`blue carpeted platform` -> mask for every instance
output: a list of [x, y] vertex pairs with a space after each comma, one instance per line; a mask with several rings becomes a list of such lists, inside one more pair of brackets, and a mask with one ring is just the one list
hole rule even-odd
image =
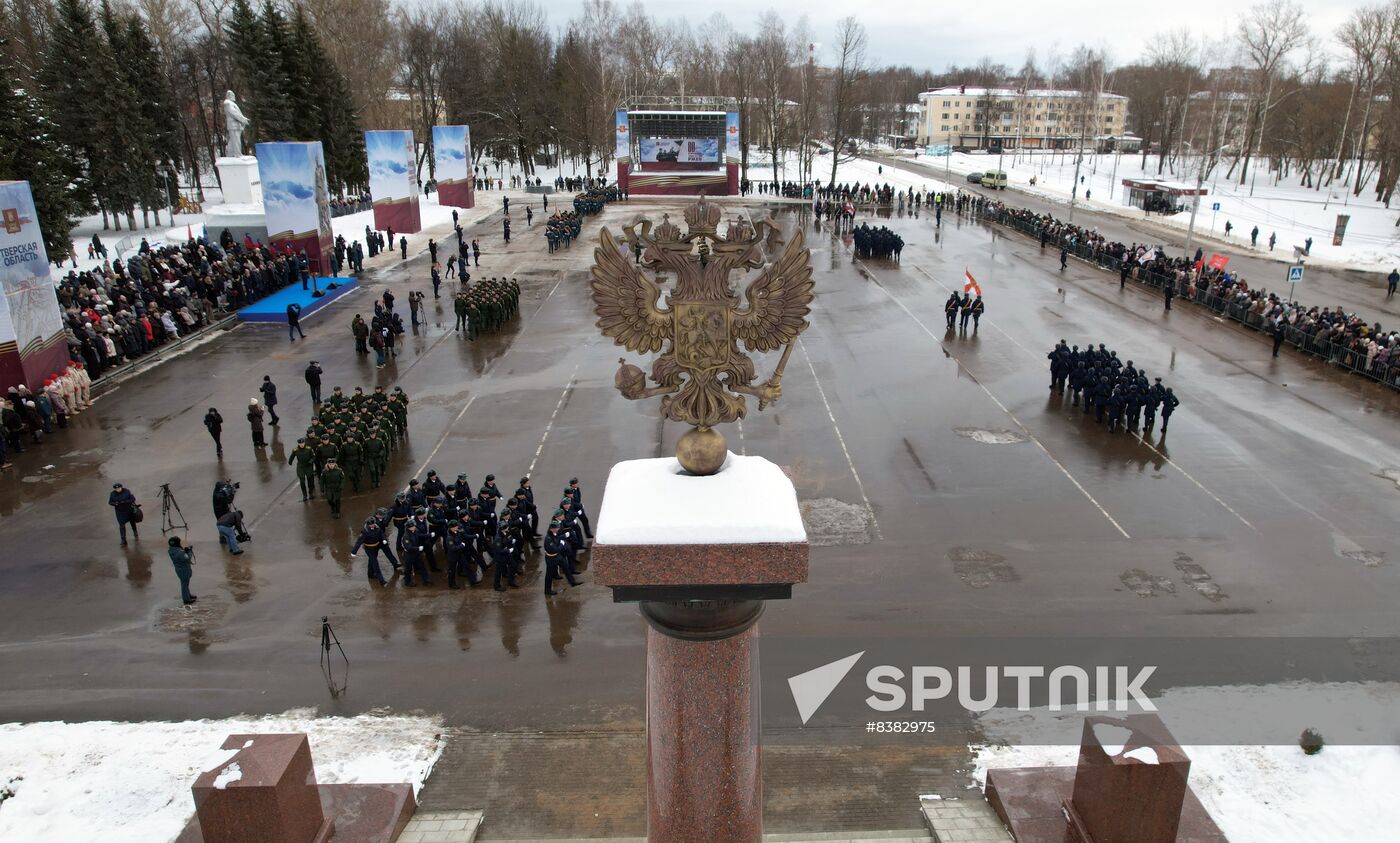
[[[286, 324], [286, 308], [294, 302], [302, 306], [300, 317], [304, 320], [335, 299], [357, 287], [357, 279], [353, 277], [321, 277], [316, 281], [324, 295], [313, 298], [311, 289], [303, 290], [299, 283], [295, 283], [239, 311], [238, 315], [244, 322], [269, 322]], [[333, 290], [326, 289], [332, 282], [338, 287]]]

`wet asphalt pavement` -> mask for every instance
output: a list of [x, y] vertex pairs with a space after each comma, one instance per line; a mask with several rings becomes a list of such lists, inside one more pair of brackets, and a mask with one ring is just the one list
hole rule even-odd
[[[308, 339], [289, 344], [280, 327], [245, 325], [119, 386], [41, 450], [22, 455], [1, 486], [0, 719], [179, 719], [317, 706], [326, 714], [385, 708], [436, 712], [468, 731], [635, 728], [642, 722], [644, 625], [637, 613], [591, 582], [546, 602], [534, 558], [524, 588], [507, 593], [367, 587], [363, 559], [348, 556], [360, 519], [429, 466], [448, 480], [464, 470], [475, 487], [489, 471], [508, 492], [528, 472], [542, 507], [576, 474], [594, 518], [608, 468], [618, 460], [671, 454], [681, 426], [659, 422], [655, 402], [625, 402], [612, 387], [619, 350], [594, 329], [585, 284], [600, 221], [592, 218], [574, 247], [548, 256], [541, 232], [522, 227], [504, 250], [497, 217], [480, 227], [484, 275], [511, 273], [522, 283], [521, 316], [500, 333], [469, 343], [454, 334], [450, 297], [428, 302], [429, 324], [411, 335], [396, 363], [381, 371], [354, 352], [348, 325], [387, 285], [405, 308], [408, 289], [429, 290], [426, 253], [372, 269], [364, 286], [306, 321]], [[887, 220], [907, 241], [901, 264], [852, 261], [848, 241], [819, 230], [791, 204], [777, 213], [808, 236], [819, 291], [808, 330], [787, 366], [782, 403], [727, 430], [731, 449], [764, 456], [788, 468], [813, 526], [811, 581], [764, 615], [764, 636], [787, 641], [895, 636], [1268, 635], [1380, 636], [1400, 633], [1394, 606], [1400, 587], [1400, 396], [1290, 352], [1273, 360], [1266, 340], [1185, 304], [1164, 316], [1159, 298], [1080, 264], [1064, 272], [1029, 239], [948, 215], [939, 231], [928, 217]], [[409, 442], [394, 454], [384, 488], [346, 495], [344, 519], [332, 520], [323, 501], [302, 504], [287, 455], [311, 414], [302, 371], [310, 358], [322, 362], [325, 389], [401, 385], [411, 398]], [[1183, 402], [1167, 436], [1111, 435], [1049, 392], [1046, 353], [1061, 336], [1072, 343], [1103, 342], [1173, 386]], [[198, 608], [184, 611], [160, 533], [157, 488], [171, 483], [199, 552], [193, 583]], [[209, 495], [220, 476], [242, 482], [238, 500], [255, 538], [238, 558], [216, 545]], [[941, 306], [967, 266], [979, 277], [988, 305], [979, 332], [945, 333]], [[265, 373], [279, 384], [281, 428], [269, 428], [269, 449], [254, 451], [241, 411]], [[122, 550], [105, 496], [118, 479], [135, 490], [147, 513], [140, 543]], [[348, 693], [333, 700], [318, 665], [321, 616], [328, 616], [349, 660]], [[200, 418], [213, 405], [225, 415], [225, 460], [218, 462]], [[603, 213], [607, 225], [680, 207], [634, 201]], [[1186, 583], [1170, 594], [1142, 586], [1155, 576]], [[812, 666], [846, 654], [812, 652]], [[764, 378], [777, 354], [758, 364]]]

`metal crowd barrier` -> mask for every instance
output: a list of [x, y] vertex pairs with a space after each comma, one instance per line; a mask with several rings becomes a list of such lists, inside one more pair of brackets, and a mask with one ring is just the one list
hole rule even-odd
[[[1284, 342], [1299, 351], [1396, 389], [1400, 389], [1400, 359], [1382, 363], [1373, 358], [1368, 362], [1364, 352], [1303, 331], [1294, 326], [1286, 326]], [[1176, 284], [1178, 298], [1194, 302], [1271, 338], [1272, 333], [1262, 315], [1251, 309], [1252, 302], [1236, 301], [1211, 294], [1209, 284], [1196, 285], [1193, 292], [1190, 278], [1178, 279], [1140, 267], [1134, 267], [1128, 278], [1161, 290], [1169, 283]], [[978, 213], [974, 209], [973, 214], [1018, 231], [1038, 241], [1041, 236], [1040, 226], [1030, 221], [995, 210]], [[1081, 243], [1067, 246], [1070, 253], [1101, 268], [1117, 273], [1121, 270], [1122, 260]], [[1052, 234], [1045, 242], [1058, 248], [1064, 245], [1058, 236]]]

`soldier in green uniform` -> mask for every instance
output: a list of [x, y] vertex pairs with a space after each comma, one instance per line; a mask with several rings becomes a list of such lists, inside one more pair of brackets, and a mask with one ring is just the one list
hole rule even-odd
[[323, 492], [325, 499], [329, 505], [333, 517], [339, 518], [341, 514], [341, 496], [344, 480], [344, 473], [339, 467], [335, 459], [331, 458], [327, 462], [322, 472], [321, 477]]
[[465, 292], [459, 291], [454, 298], [454, 310], [456, 317], [456, 322], [454, 327], [454, 331], [462, 331], [467, 329], [467, 319], [468, 309], [467, 298]]
[[349, 434], [341, 446], [341, 459], [343, 463], [344, 471], [351, 484], [353, 492], [358, 493], [361, 475], [363, 468], [363, 447], [358, 439], [354, 434]]
[[372, 488], [378, 488], [386, 466], [388, 448], [378, 426], [371, 426], [367, 432], [363, 447], [365, 464], [368, 470]]
[[339, 444], [333, 433], [329, 433], [326, 438], [320, 440], [316, 448], [317, 462], [320, 472], [323, 476], [328, 464], [339, 459]]
[[315, 486], [317, 471], [317, 463], [315, 449], [307, 443], [306, 438], [299, 438], [288, 459], [288, 465], [295, 463], [303, 502], [307, 501], [316, 494]]

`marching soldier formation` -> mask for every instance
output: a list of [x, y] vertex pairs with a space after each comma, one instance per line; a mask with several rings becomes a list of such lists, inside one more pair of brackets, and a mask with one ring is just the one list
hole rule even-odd
[[898, 261], [901, 255], [904, 242], [900, 236], [886, 227], [873, 228], [864, 222], [852, 231], [856, 255], [863, 258], [894, 259]]
[[1082, 406], [1085, 415], [1093, 412], [1097, 422], [1107, 421], [1109, 432], [1116, 432], [1120, 427], [1132, 432], [1141, 431], [1140, 436], [1148, 436], [1152, 433], [1159, 410], [1162, 418], [1161, 434], [1165, 434], [1170, 418], [1180, 403], [1170, 387], [1165, 387], [1160, 377], [1150, 379], [1146, 370], [1135, 367], [1133, 361], [1121, 362], [1116, 352], [1100, 344], [1096, 347], [1089, 345], [1082, 351], [1076, 346], [1071, 347], [1062, 339], [1047, 356], [1050, 361], [1051, 377], [1050, 390], [1073, 396], [1071, 406]]
[[468, 339], [474, 341], [477, 335], [497, 331], [518, 312], [520, 288], [517, 280], [493, 277], [462, 288], [454, 298], [454, 311], [457, 319], [454, 330], [465, 332]]
[[583, 584], [578, 578], [578, 555], [591, 547], [592, 531], [577, 478], [570, 479], [543, 535], [530, 477], [522, 477], [514, 493], [507, 499], [496, 484], [495, 475], [488, 474], [474, 496], [465, 472], [448, 485], [431, 469], [423, 481], [411, 480], [405, 490], [397, 493], [391, 505], [379, 508], [365, 521], [350, 554], [355, 557], [363, 547], [368, 558], [367, 579], [386, 588], [390, 583], [378, 561], [381, 552], [395, 573], [401, 573], [404, 587], [432, 586], [434, 574], [444, 574], [450, 590], [484, 584], [489, 570], [494, 591], [520, 587], [528, 555], [543, 554], [545, 596], [555, 596], [554, 583], [562, 579], [572, 587]]
[[339, 518], [341, 513], [341, 496], [344, 485], [348, 483], [353, 494], [359, 492], [362, 482], [377, 489], [386, 470], [389, 455], [407, 436], [408, 397], [399, 386], [387, 393], [381, 385], [368, 394], [359, 386], [348, 396], [338, 385], [319, 407], [304, 436], [291, 451], [288, 462], [295, 465], [303, 502], [315, 498], [319, 479], [323, 497], [330, 506], [333, 517]]

